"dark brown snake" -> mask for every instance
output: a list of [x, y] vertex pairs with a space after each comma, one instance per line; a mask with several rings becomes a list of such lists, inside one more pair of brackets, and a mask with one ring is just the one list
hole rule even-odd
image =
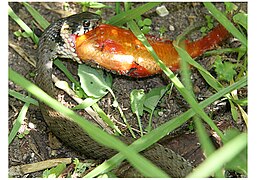
[[[82, 13], [61, 19], [51, 24], [44, 32], [39, 42], [37, 60], [37, 71], [36, 84], [51, 96], [56, 97], [56, 91], [52, 81], [53, 60], [58, 57], [63, 58], [69, 58], [74, 60], [80, 62], [73, 48], [74, 45], [69, 40], [70, 35], [83, 33], [94, 28], [101, 18], [93, 13]], [[40, 108], [45, 121], [52, 132], [66, 144], [89, 157], [95, 159], [108, 159], [117, 153], [117, 152], [109, 148], [102, 146], [90, 138], [78, 125], [46, 105], [40, 101]], [[166, 148], [159, 144], [155, 144], [140, 153], [172, 177], [184, 177], [192, 171], [192, 166], [182, 157], [171, 150]], [[143, 177], [139, 172], [126, 162], [124, 162], [114, 171], [118, 177]], [[132, 143], [135, 140], [127, 138], [120, 137], [121, 140], [128, 144]]]

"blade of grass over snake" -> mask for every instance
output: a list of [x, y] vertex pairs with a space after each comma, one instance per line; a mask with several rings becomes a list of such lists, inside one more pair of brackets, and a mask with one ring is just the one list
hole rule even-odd
[[46, 29], [50, 24], [42, 15], [29, 4], [25, 2], [22, 2], [22, 3], [26, 8], [28, 11], [40, 26], [44, 29]]
[[40, 106], [39, 105], [38, 101], [28, 96], [26, 96], [13, 90], [9, 89], [9, 95], [10, 95], [26, 103], [30, 103], [36, 106]]
[[132, 165], [146, 177], [168, 177], [168, 175], [150, 162], [150, 161], [140, 155], [134, 150], [126, 145], [122, 142], [116, 138], [108, 134], [93, 124], [66, 107], [56, 100], [52, 98], [48, 95], [42, 90], [32, 83], [14, 71], [9, 67], [9, 79], [18, 85], [22, 87], [35, 96], [40, 100], [61, 113], [65, 116], [76, 123], [93, 139], [99, 143], [105, 146], [116, 150], [122, 153]]
[[[205, 128], [200, 119], [196, 116], [194, 116], [194, 120], [196, 129], [197, 136], [201, 145], [203, 151], [206, 157], [206, 158], [210, 156], [215, 150], [215, 148], [208, 134], [207, 133]], [[215, 177], [221, 178], [224, 177], [222, 170], [223, 169], [219, 169], [217, 172], [216, 170]]]
[[[137, 152], [143, 150], [147, 148], [177, 128], [187, 121], [195, 115], [195, 113], [193, 109], [189, 109], [189, 110], [179, 116], [178, 116], [163, 124], [157, 128], [152, 130], [151, 132], [145, 135], [141, 138], [137, 140], [133, 143], [130, 146], [134, 148]], [[220, 91], [198, 104], [203, 108], [204, 108], [212, 103], [226, 94], [227, 94], [236, 89], [242, 88], [243, 87], [247, 85], [247, 78], [245, 77], [233, 84], [220, 90]], [[122, 161], [124, 160], [124, 156], [120, 153], [118, 153], [118, 154], [108, 160], [97, 167], [85, 176], [86, 177], [94, 177], [103, 172], [108, 171], [112, 169], [118, 164]]]
[[210, 2], [204, 2], [204, 6], [211, 12], [212, 16], [214, 16], [220, 23], [221, 24], [236, 38], [239, 39], [240, 42], [247, 47], [247, 38], [232, 24], [230, 20], [228, 20], [226, 16], [221, 12]]
[[38, 38], [30, 28], [18, 17], [10, 7], [9, 5], [8, 8], [8, 15], [23, 29], [31, 38], [36, 45], [38, 42]]
[[210, 176], [217, 170], [223, 166], [223, 165], [231, 160], [244, 149], [247, 145], [247, 135], [246, 133], [242, 133], [230, 141], [222, 147], [216, 151], [202, 163], [190, 174], [186, 177], [193, 178], [205, 178]]
[[138, 7], [121, 13], [117, 15], [112, 17], [111, 19], [106, 22], [107, 24], [118, 25], [118, 26], [122, 25], [135, 18], [139, 16], [148, 11], [154, 7], [160, 4], [160, 2], [148, 2], [143, 5]]
[[[174, 84], [177, 89], [188, 103], [194, 110], [204, 121], [208, 123], [211, 128], [219, 135], [222, 140], [223, 138], [223, 134], [209, 117], [198, 104], [196, 100], [191, 96], [190, 97], [190, 92], [185, 88], [178, 78], [176, 78], [172, 71], [161, 61], [145, 37], [141, 32], [139, 28], [134, 21], [131, 21], [127, 24], [131, 27], [130, 28], [137, 38], [142, 42], [153, 57], [154, 58], [156, 62], [167, 76], [169, 77]], [[182, 55], [180, 54], [179, 54], [180, 56]]]

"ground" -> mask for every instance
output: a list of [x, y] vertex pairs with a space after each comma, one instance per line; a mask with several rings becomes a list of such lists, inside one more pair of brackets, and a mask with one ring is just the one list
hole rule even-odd
[[[13, 141], [9, 146], [9, 167], [19, 165], [37, 162], [53, 158], [68, 157], [84, 159], [85, 157], [55, 140], [55, 138], [50, 132], [43, 119], [39, 108], [31, 105], [26, 117], [24, 126], [27, 128], [31, 127], [30, 133], [22, 138], [15, 137]], [[150, 17], [153, 21], [152, 25], [153, 33], [157, 36], [158, 29], [163, 26], [168, 29], [165, 34], [165, 38], [173, 39], [184, 31], [190, 24], [205, 21], [204, 17], [208, 12], [201, 3], [178, 3], [163, 3], [170, 12], [169, 16], [160, 17], [152, 10], [146, 13], [144, 17]], [[117, 75], [113, 75], [113, 90], [121, 107], [129, 122], [133, 127], [138, 129], [136, 116], [131, 112], [130, 105], [130, 92], [134, 89], [144, 89], [146, 93], [152, 88], [166, 85], [168, 82], [163, 75], [158, 75], [142, 79], [134, 79]], [[163, 141], [160, 142], [186, 158], [196, 167], [204, 158], [195, 132], [191, 128], [193, 123], [188, 123], [178, 129]], [[154, 117], [153, 121], [155, 127], [186, 111], [189, 108], [187, 104], [177, 92], [173, 90], [171, 95], [168, 95], [163, 98], [157, 109], [160, 111], [159, 115]], [[216, 123], [221, 130], [227, 129], [229, 127], [235, 127], [241, 130], [246, 128], [241, 117], [235, 122], [231, 115], [229, 103], [225, 101], [222, 102], [216, 102], [209, 106], [205, 110]], [[63, 3], [34, 3], [29, 3], [40, 12], [49, 22], [53, 22], [63, 16], [62, 12], [69, 12], [73, 13], [81, 11], [81, 6], [76, 3], [68, 3], [67, 9], [63, 9]], [[16, 71], [28, 79], [34, 82], [34, 78], [35, 68], [27, 62], [9, 46], [9, 67]], [[35, 59], [36, 49], [33, 42], [29, 39], [16, 37], [13, 33], [21, 28], [9, 17], [9, 43], [13, 43], [23, 48], [27, 55]], [[213, 94], [214, 90], [210, 88], [195, 69], [192, 69], [192, 80], [194, 84], [194, 89], [197, 100], [202, 101]], [[21, 3], [8, 3], [14, 12], [32, 28], [33, 28], [39, 37], [42, 32], [33, 22], [32, 17]], [[99, 106], [114, 119], [121, 121], [119, 113], [112, 105], [113, 99], [109, 93], [99, 102]], [[23, 105], [21, 101], [9, 96], [9, 132], [14, 121]], [[196, 60], [212, 73], [215, 71], [211, 70], [215, 57], [200, 57]], [[22, 88], [9, 81], [9, 88], [24, 94], [28, 94]], [[14, 177], [40, 177], [43, 172], [39, 171], [31, 174], [17, 175]], [[113, 14], [113, 9], [104, 9], [103, 18], [106, 19]], [[226, 47], [237, 46], [229, 39], [220, 46]], [[77, 65], [71, 62], [67, 62], [67, 67], [75, 74], [74, 70]], [[149, 116], [147, 114], [142, 117], [144, 127], [146, 127]], [[199, 33], [195, 33], [189, 37], [194, 40], [202, 35]], [[243, 97], [247, 97], [247, 89], [245, 88], [240, 91]], [[247, 4], [241, 2], [241, 8], [246, 11]], [[218, 141], [213, 137], [213, 141], [219, 146]], [[174, 27], [174, 30], [169, 30], [170, 25]], [[221, 3], [216, 5], [221, 8], [223, 7]], [[226, 57], [233, 59], [233, 54]], [[209, 129], [209, 135], [212, 136], [212, 131]], [[51, 7], [52, 11], [45, 7]], [[113, 3], [108, 4], [113, 6]]]

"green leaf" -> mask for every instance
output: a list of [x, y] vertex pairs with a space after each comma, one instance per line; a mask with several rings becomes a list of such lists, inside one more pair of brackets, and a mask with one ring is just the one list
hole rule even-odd
[[143, 113], [144, 107], [143, 109], [145, 98], [145, 94], [143, 89], [139, 90], [134, 89], [131, 93], [130, 96], [131, 102], [131, 106], [132, 112], [136, 114], [138, 122], [138, 123], [140, 130], [141, 136], [143, 136], [143, 131], [141, 122], [140, 117]]
[[214, 65], [216, 73], [217, 73], [218, 77], [219, 80], [223, 80], [230, 81], [233, 79], [234, 75], [236, 75], [236, 71], [234, 70], [235, 66], [235, 65], [229, 62], [226, 62], [222, 63], [222, 61], [219, 55], [217, 59], [218, 60], [216, 60]]
[[152, 20], [148, 18], [145, 18], [143, 21], [144, 25], [149, 26], [152, 24]]
[[240, 100], [236, 99], [232, 99], [233, 102], [241, 106], [247, 106], [248, 102], [248, 99], [246, 98], [242, 99], [238, 99]]
[[203, 27], [200, 28], [200, 30], [202, 33], [206, 33], [207, 29], [207, 28], [203, 26]]
[[143, 27], [144, 25], [143, 21], [142, 20], [138, 20], [137, 24], [138, 24], [139, 27]]
[[132, 112], [137, 114], [141, 116], [143, 114], [143, 110], [145, 99], [145, 94], [143, 89], [138, 90], [134, 89], [131, 93], [130, 96], [131, 102], [131, 106]]
[[233, 12], [231, 11], [237, 10], [238, 7], [233, 3], [231, 2], [224, 2], [226, 8], [226, 12], [227, 14]]
[[89, 2], [89, 7], [92, 8], [113, 8], [110, 6], [108, 6], [102, 3], [94, 2]]
[[145, 95], [146, 96], [145, 98], [144, 107], [145, 105], [145, 110], [149, 112], [149, 113], [153, 112], [161, 98], [162, 98], [168, 89], [170, 87], [166, 86], [161, 87], [155, 88], [154, 88]]
[[73, 162], [75, 165], [75, 172], [73, 172], [79, 175], [83, 174], [86, 170], [88, 167], [89, 169], [89, 166], [93, 163], [84, 163], [79, 161], [78, 158], [75, 158]]
[[144, 26], [141, 30], [144, 34], [148, 34], [150, 32], [151, 28], [148, 26]]
[[234, 121], [237, 121], [238, 117], [238, 112], [234, 104], [230, 99], [229, 101], [231, 108], [232, 118], [233, 116]]
[[233, 20], [234, 22], [239, 24], [245, 28], [247, 31], [248, 16], [246, 13], [239, 13], [233, 16]]
[[42, 178], [48, 178], [57, 177], [65, 170], [66, 166], [66, 164], [62, 163], [60, 165], [59, 163], [56, 167], [52, 168], [49, 170], [48, 169], [43, 172]]
[[107, 94], [109, 92], [106, 90], [110, 90], [111, 88], [112, 83], [112, 79], [110, 74], [105, 75], [103, 71], [100, 69], [96, 69], [92, 68], [89, 66], [83, 64], [78, 66], [78, 75], [80, 78], [81, 86], [84, 90], [87, 95], [91, 97], [100, 98]]

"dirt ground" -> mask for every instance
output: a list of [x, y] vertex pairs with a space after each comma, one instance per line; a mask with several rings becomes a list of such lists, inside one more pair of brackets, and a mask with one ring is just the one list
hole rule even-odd
[[[24, 128], [30, 129], [30, 133], [22, 138], [15, 137], [13, 141], [9, 146], [9, 152], [8, 156], [9, 160], [9, 167], [19, 165], [32, 163], [54, 158], [67, 157], [78, 158], [82, 160], [86, 158], [72, 149], [57, 141], [48, 128], [43, 120], [41, 113], [38, 107], [31, 105], [24, 123]], [[146, 13], [144, 17], [149, 17], [153, 20], [152, 27], [152, 32], [157, 36], [158, 29], [163, 26], [168, 29], [165, 34], [165, 38], [173, 39], [184, 31], [190, 24], [205, 21], [204, 17], [208, 12], [201, 3], [163, 3], [170, 12], [169, 16], [161, 17], [152, 10]], [[113, 90], [122, 109], [131, 126], [138, 129], [136, 116], [131, 112], [130, 105], [130, 92], [134, 89], [143, 89], [147, 92], [154, 87], [159, 87], [167, 84], [166, 77], [159, 75], [142, 79], [133, 79], [117, 75], [113, 75]], [[171, 136], [166, 138], [166, 141], [161, 141], [161, 143], [175, 151], [187, 159], [196, 167], [204, 158], [195, 132], [191, 128], [193, 123], [188, 123], [175, 131]], [[161, 112], [152, 119], [155, 127], [186, 111], [189, 108], [187, 104], [175, 90], [170, 96], [165, 96], [157, 108]], [[246, 128], [243, 121], [240, 116], [238, 120], [234, 121], [230, 112], [230, 104], [226, 101], [219, 101], [214, 103], [205, 109], [221, 130], [231, 127], [235, 127], [243, 131]], [[28, 79], [34, 82], [34, 78], [35, 68], [23, 59], [13, 48], [9, 47], [9, 67], [16, 71]], [[27, 55], [35, 59], [36, 49], [33, 42], [29, 39], [16, 37], [13, 33], [21, 28], [9, 17], [9, 42], [12, 42], [23, 49]], [[59, 2], [55, 3], [33, 3], [29, 3], [42, 14], [50, 23], [64, 16], [60, 13], [64, 11], [64, 4]], [[202, 101], [210, 96], [215, 92], [207, 84], [196, 70], [192, 69], [192, 79], [197, 100]], [[39, 37], [43, 32], [34, 24], [31, 16], [23, 5], [19, 3], [8, 3], [14, 11], [29, 27], [33, 28]], [[99, 102], [99, 106], [113, 118], [122, 121], [118, 111], [112, 106], [113, 98], [109, 93]], [[10, 96], [9, 99], [9, 132], [14, 121], [23, 105], [22, 102]], [[214, 75], [214, 71], [211, 68], [215, 57], [200, 57], [196, 60]], [[73, 13], [81, 11], [81, 7], [76, 3], [67, 3], [65, 11]], [[9, 80], [9, 88], [27, 95], [23, 89]], [[33, 173], [17, 175], [13, 177], [41, 177], [42, 171]], [[221, 47], [231, 47], [238, 46], [230, 38], [221, 45]], [[105, 19], [113, 15], [113, 8], [111, 9], [104, 9], [103, 18]], [[70, 70], [75, 69], [77, 65], [75, 63], [67, 62], [67, 66]], [[149, 115], [145, 114], [142, 118], [144, 127], [146, 127]], [[247, 96], [247, 89], [244, 88], [239, 91], [243, 98]], [[195, 33], [189, 37], [194, 40], [202, 35], [199, 33]], [[247, 3], [240, 3], [241, 8], [247, 13]], [[235, 54], [230, 54], [224, 57], [230, 59], [235, 59]], [[173, 26], [175, 30], [170, 30], [168, 26]], [[46, 6], [52, 7], [52, 10], [47, 9]], [[218, 7], [223, 8], [221, 2]], [[211, 129], [208, 135], [212, 135]], [[108, 4], [114, 6], [113, 2]], [[214, 136], [212, 141], [216, 142]], [[70, 71], [75, 74], [76, 72]]]

